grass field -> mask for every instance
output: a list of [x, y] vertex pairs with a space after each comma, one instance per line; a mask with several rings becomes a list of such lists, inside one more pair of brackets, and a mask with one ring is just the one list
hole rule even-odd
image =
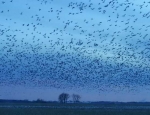
[[[0, 115], [150, 115], [150, 109], [142, 108], [140, 108], [140, 106], [143, 107], [143, 105], [137, 105], [129, 104], [130, 105], [124, 104], [126, 105], [120, 104], [122, 105], [114, 104], [109, 104], [105, 105], [99, 104], [87, 104], [83, 103], [79, 104], [58, 104], [40, 103], [1, 103], [0, 106]], [[139, 108], [135, 109], [136, 105], [137, 107], [139, 106]], [[149, 105], [144, 105], [145, 107]], [[123, 108], [125, 107], [130, 107], [128, 108]], [[134, 108], [131, 107], [135, 106], [134, 107]]]

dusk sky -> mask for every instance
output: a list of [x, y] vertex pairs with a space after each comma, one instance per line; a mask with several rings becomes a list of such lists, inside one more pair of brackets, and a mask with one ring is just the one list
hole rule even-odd
[[150, 101], [150, 39], [149, 30], [150, 32], [150, 1], [148, 0], [70, 0], [0, 0], [0, 99], [22, 99], [35, 100], [39, 98], [45, 100], [58, 100], [58, 95], [63, 92], [69, 93], [71, 96], [73, 93], [81, 95], [81, 101]]

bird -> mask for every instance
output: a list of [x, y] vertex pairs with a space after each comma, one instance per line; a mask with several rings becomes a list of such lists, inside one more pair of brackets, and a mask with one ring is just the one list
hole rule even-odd
[[[20, 6], [22, 7], [15, 7], [15, 4], [19, 5], [18, 1], [10, 0], [9, 2], [3, 1], [1, 3], [1, 14], [0, 35], [1, 40], [0, 43], [0, 80], [0, 85], [4, 85], [9, 86], [9, 84], [26, 86], [27, 85], [37, 87], [52, 87], [60, 89], [64, 88], [65, 89], [69, 88], [72, 89], [77, 87], [83, 89], [95, 89], [99, 91], [119, 91], [126, 90], [130, 91], [137, 90], [137, 87], [149, 86], [149, 59], [150, 55], [149, 51], [150, 47], [149, 42], [149, 33], [150, 26], [148, 23], [150, 15], [150, 12], [145, 10], [149, 5], [149, 2], [140, 2], [137, 4], [131, 1], [126, 0], [120, 1], [115, 0], [87, 1], [74, 1], [68, 0], [67, 2], [48, 0], [38, 0], [33, 3], [30, 1], [23, 0]], [[7, 7], [11, 5], [14, 7]]]

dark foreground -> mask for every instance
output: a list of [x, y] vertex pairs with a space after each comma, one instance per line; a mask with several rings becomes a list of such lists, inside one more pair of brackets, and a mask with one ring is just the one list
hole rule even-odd
[[46, 103], [0, 103], [0, 115], [150, 115], [150, 105], [140, 104], [117, 104], [96, 104], [86, 103], [72, 104], [68, 104], [50, 103], [52, 104]]

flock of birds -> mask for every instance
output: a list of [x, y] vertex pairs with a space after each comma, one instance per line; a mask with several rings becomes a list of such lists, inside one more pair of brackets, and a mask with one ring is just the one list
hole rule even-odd
[[146, 1], [141, 0], [138, 2], [134, 0], [99, 0], [101, 1], [93, 0], [79, 0], [75, 1], [67, 0], [63, 1], [57, 0], [31, 0], [33, 1], [25, 0], [0, 0], [0, 86], [18, 85], [40, 87], [51, 87], [63, 89], [95, 89], [101, 91], [114, 91], [125, 90], [129, 91], [138, 90], [139, 87], [143, 88], [150, 85], [150, 67], [149, 63], [150, 55], [149, 51], [150, 47], [150, 40], [149, 36], [150, 24], [148, 23], [150, 18], [150, 11], [148, 10], [150, 6], [150, 1], [144, 0]]

